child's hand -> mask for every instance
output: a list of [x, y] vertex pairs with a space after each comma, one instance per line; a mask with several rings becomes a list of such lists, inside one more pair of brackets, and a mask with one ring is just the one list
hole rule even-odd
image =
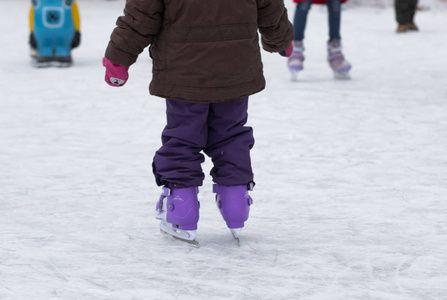
[[290, 43], [289, 47], [283, 51], [278, 53], [281, 54], [279, 55], [286, 57], [290, 57], [292, 55], [293, 49], [293, 45], [294, 44]]
[[113, 63], [108, 59], [104, 56], [102, 63], [103, 61], [103, 65], [106, 69], [105, 76], [105, 81], [111, 86], [118, 87], [122, 86], [127, 82], [129, 75], [128, 76], [128, 71], [129, 67], [127, 67], [117, 64]]

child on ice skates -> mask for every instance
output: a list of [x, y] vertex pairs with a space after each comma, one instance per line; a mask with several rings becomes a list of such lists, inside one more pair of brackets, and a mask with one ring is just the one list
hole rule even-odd
[[128, 69], [135, 61], [144, 48], [150, 45], [150, 55], [153, 60], [153, 74], [149, 93], [166, 99], [167, 111], [167, 124], [162, 133], [162, 147], [156, 152], [153, 162], [153, 171], [158, 185], [163, 187], [163, 192], [156, 206], [155, 217], [161, 221], [161, 230], [179, 239], [195, 243], [197, 225], [199, 218], [198, 188], [205, 178], [200, 165], [204, 160], [201, 150], [211, 158], [213, 163], [211, 173], [214, 183], [213, 190], [220, 213], [237, 240], [247, 218], [252, 200], [247, 192], [254, 186], [250, 155], [250, 150], [254, 144], [252, 128], [245, 125], [247, 120], [248, 96], [261, 91], [265, 86], [258, 37], [259, 30], [264, 50], [290, 56], [292, 51], [293, 25], [289, 22], [283, 0], [260, 0], [252, 1], [230, 0], [127, 0], [123, 16], [118, 18], [103, 60], [106, 71], [105, 81], [112, 86], [123, 86], [128, 78]]
[[349, 62], [344, 57], [342, 52], [340, 31], [341, 19], [341, 4], [348, 0], [293, 0], [297, 3], [294, 18], [294, 32], [295, 34], [293, 44], [294, 50], [292, 55], [288, 60], [288, 67], [292, 74], [292, 80], [296, 80], [298, 72], [303, 71], [304, 51], [304, 34], [307, 21], [307, 17], [312, 4], [326, 4], [328, 11], [329, 39], [327, 45], [329, 66], [333, 70], [335, 78], [342, 79], [349, 79], [350, 77], [349, 73], [351, 66]]

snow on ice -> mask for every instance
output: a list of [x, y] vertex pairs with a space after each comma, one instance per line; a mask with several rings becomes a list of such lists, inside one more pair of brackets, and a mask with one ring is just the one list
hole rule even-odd
[[[263, 53], [267, 89], [251, 98], [249, 116], [257, 140], [252, 154], [257, 186], [252, 193], [254, 205], [238, 248], [215, 207], [209, 175], [199, 194], [202, 206], [198, 232], [199, 249], [167, 239], [160, 234], [152, 212], [161, 191], [155, 184], [151, 172], [151, 158], [160, 145], [160, 133], [164, 125], [164, 100], [148, 95], [147, 88], [151, 75], [151, 62], [145, 51], [130, 71], [130, 78], [125, 88], [112, 88], [103, 82], [104, 72], [101, 60], [116, 19], [122, 12], [124, 1], [79, 1], [82, 21], [82, 44], [73, 54], [74, 66], [67, 69], [36, 69], [31, 66], [28, 45], [28, 1], [0, 0], [0, 300], [37, 299], [146, 299], [389, 300], [447, 300], [447, 10], [439, 8], [417, 12], [416, 20], [421, 32], [397, 35], [392, 7], [349, 5], [343, 12], [342, 32], [345, 56], [353, 64], [352, 81], [335, 81], [326, 61], [327, 15], [324, 8], [314, 7], [310, 13], [306, 35], [306, 62], [297, 82], [290, 81], [285, 59], [276, 54]], [[291, 17], [294, 11], [293, 2], [286, 1]], [[207, 159], [203, 169], [208, 174], [211, 164]]]

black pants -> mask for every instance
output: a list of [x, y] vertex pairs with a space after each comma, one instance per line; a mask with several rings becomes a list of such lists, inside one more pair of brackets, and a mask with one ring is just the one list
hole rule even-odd
[[399, 24], [412, 23], [414, 18], [415, 13], [417, 6], [418, 0], [394, 0], [396, 16], [396, 19]]

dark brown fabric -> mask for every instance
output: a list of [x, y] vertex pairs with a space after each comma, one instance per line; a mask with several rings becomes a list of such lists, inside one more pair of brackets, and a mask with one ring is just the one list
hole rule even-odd
[[114, 63], [129, 66], [135, 62], [139, 54], [149, 45], [153, 64], [153, 76], [150, 86], [150, 94], [166, 98], [208, 103], [226, 101], [250, 95], [260, 91], [265, 87], [258, 36], [258, 28], [261, 35], [262, 46], [268, 52], [281, 52], [289, 46], [293, 38], [293, 25], [289, 22], [283, 0], [127, 0], [124, 15], [118, 18], [116, 27], [112, 34], [105, 56]]

